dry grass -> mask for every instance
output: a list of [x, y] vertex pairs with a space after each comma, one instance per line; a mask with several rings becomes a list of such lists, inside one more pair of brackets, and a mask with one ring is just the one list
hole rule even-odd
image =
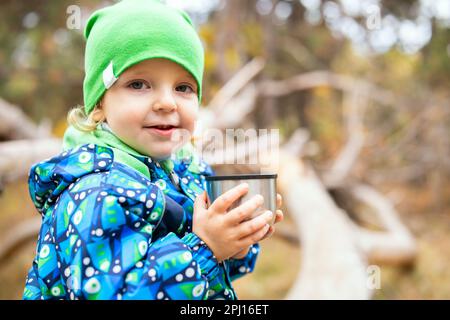
[[276, 237], [272, 237], [261, 242], [261, 252], [256, 265], [254, 272], [234, 281], [234, 286], [239, 299], [283, 299], [287, 293], [296, 277], [298, 268], [300, 267], [300, 252], [299, 248], [283, 241]]
[[7, 261], [0, 265], [0, 300], [9, 299], [21, 299], [25, 283], [26, 276], [28, 271], [31, 266], [32, 260], [34, 258], [35, 246], [35, 241], [30, 241], [21, 247], [16, 254], [7, 258]]
[[375, 299], [450, 299], [450, 258], [450, 220], [448, 215], [440, 214], [429, 214], [427, 215], [418, 215], [410, 216], [409, 220], [403, 219], [413, 232], [417, 239], [418, 253], [415, 263], [413, 267], [404, 269], [386, 266], [381, 266], [382, 276], [382, 289], [376, 292]]
[[[21, 299], [26, 277], [28, 270], [31, 266], [35, 251], [35, 240], [30, 240], [17, 249], [15, 253], [7, 257], [4, 261], [0, 263], [0, 299]], [[0, 241], [4, 238], [9, 230], [18, 223], [28, 218], [36, 216], [38, 213], [33, 205], [29, 195], [25, 178], [13, 184], [7, 185], [0, 197], [0, 208], [3, 208], [0, 212]]]

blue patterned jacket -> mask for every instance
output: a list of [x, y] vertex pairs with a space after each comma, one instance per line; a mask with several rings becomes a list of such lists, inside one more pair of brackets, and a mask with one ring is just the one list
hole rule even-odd
[[230, 282], [253, 270], [259, 250], [259, 244], [254, 244], [245, 259], [231, 259], [219, 264], [210, 249], [192, 231], [193, 200], [206, 189], [204, 176], [214, 174], [211, 168], [202, 160], [194, 165], [185, 159], [173, 159], [172, 176], [158, 163], [147, 157], [133, 157], [149, 168], [150, 178], [115, 159], [114, 149], [94, 144], [85, 144], [66, 151], [57, 156], [34, 165], [31, 169], [29, 177], [29, 189], [31, 197], [43, 220], [37, 243], [36, 254], [28, 274], [23, 299], [238, 299]]

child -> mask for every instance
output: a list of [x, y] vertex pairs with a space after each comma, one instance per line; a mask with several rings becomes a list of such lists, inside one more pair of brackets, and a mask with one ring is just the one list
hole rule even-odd
[[[188, 16], [155, 0], [123, 0], [115, 5], [96, 11], [87, 22], [84, 34], [87, 40], [85, 62], [84, 98], [85, 106], [71, 111], [68, 118], [71, 124], [64, 136], [63, 153], [33, 166], [29, 178], [30, 194], [43, 219], [35, 258], [27, 278], [23, 299], [238, 299], [230, 282], [253, 270], [259, 250], [258, 241], [273, 234], [273, 227], [267, 227], [272, 215], [267, 213], [247, 221], [252, 212], [262, 203], [262, 196], [257, 196], [230, 210], [231, 204], [249, 189], [245, 184], [228, 191], [207, 207], [205, 189], [205, 176], [214, 174], [211, 168], [193, 152], [192, 144], [187, 143], [180, 149], [173, 135], [178, 131], [193, 132], [200, 100], [203, 69], [203, 48]], [[275, 222], [282, 221], [283, 213], [277, 209]]]

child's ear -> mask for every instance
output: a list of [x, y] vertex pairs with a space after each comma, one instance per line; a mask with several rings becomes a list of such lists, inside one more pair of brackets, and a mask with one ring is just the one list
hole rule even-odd
[[97, 122], [99, 122], [105, 120], [105, 114], [103, 108], [102, 109], [100, 104], [99, 106], [95, 108], [92, 112], [92, 119]]

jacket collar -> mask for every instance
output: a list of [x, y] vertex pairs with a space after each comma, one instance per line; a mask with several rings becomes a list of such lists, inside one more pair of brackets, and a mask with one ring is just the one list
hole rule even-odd
[[64, 135], [63, 142], [63, 147], [64, 151], [71, 149], [79, 145], [91, 143], [102, 146], [108, 147], [113, 150], [115, 160], [133, 168], [151, 180], [153, 174], [155, 174], [154, 178], [161, 178], [170, 174], [174, 170], [176, 162], [180, 162], [184, 165], [180, 166], [193, 174], [200, 174], [203, 170], [200, 165], [200, 158], [195, 154], [193, 145], [189, 142], [181, 148], [167, 159], [156, 159], [142, 154], [123, 142], [114, 134], [106, 123], [102, 123], [94, 131], [86, 132], [81, 131], [72, 126], [67, 129]]

